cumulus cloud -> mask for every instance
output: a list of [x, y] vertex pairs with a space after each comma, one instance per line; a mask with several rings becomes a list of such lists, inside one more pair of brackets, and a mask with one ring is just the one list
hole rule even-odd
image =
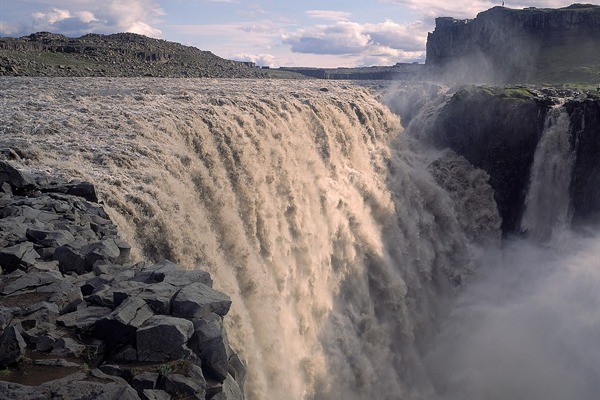
[[334, 24], [326, 25], [319, 25], [298, 30], [283, 36], [283, 42], [291, 47], [292, 52], [302, 53], [358, 56], [362, 58], [365, 66], [374, 61], [379, 63], [383, 62], [388, 64], [400, 61], [409, 61], [421, 59], [424, 54], [427, 32], [427, 28], [421, 21], [408, 24], [399, 24], [390, 20], [381, 23], [375, 24], [367, 23], [363, 24], [347, 21], [339, 21]]
[[267, 66], [274, 67], [276, 64], [276, 57], [270, 54], [251, 54], [242, 53], [234, 55], [233, 59], [239, 61], [243, 61], [254, 62], [258, 66]]
[[74, 8], [66, 9], [55, 7], [42, 11], [36, 12], [31, 15], [32, 19], [31, 30], [36, 31], [48, 31], [72, 35], [78, 35], [92, 32], [97, 33], [131, 32], [156, 37], [161, 35], [161, 31], [153, 26], [164, 13], [154, 0], [109, 0], [100, 7], [92, 7], [84, 9], [72, 2], [68, 4]]

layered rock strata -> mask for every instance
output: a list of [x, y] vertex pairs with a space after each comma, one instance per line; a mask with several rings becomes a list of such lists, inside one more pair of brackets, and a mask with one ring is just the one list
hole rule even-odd
[[246, 367], [229, 345], [222, 321], [232, 304], [228, 296], [213, 289], [210, 274], [200, 270], [186, 270], [166, 260], [155, 264], [129, 262], [130, 246], [119, 238], [116, 227], [100, 205], [93, 185], [83, 182], [68, 182], [43, 176], [32, 176], [19, 171], [6, 162], [0, 161], [0, 318], [0, 398], [13, 399], [170, 399], [242, 400]]

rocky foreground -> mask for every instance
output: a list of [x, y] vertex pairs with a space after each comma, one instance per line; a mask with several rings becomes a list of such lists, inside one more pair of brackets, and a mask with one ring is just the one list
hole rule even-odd
[[211, 288], [212, 281], [209, 273], [199, 270], [186, 270], [166, 260], [155, 264], [129, 262], [130, 246], [119, 238], [117, 230], [99, 203], [93, 185], [83, 182], [71, 182], [46, 176], [34, 176], [18, 171], [5, 161], [0, 161], [0, 337], [0, 399], [191, 399], [242, 400], [246, 366], [228, 344], [222, 321], [232, 304], [228, 296]]

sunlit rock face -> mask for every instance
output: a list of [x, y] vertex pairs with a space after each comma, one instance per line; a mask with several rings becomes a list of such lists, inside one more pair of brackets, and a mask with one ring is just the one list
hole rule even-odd
[[600, 67], [600, 7], [592, 5], [573, 5], [562, 9], [541, 9], [531, 8], [516, 10], [503, 7], [496, 7], [480, 13], [473, 20], [459, 20], [449, 17], [437, 18], [435, 30], [428, 35], [426, 64], [433, 75], [449, 80], [469, 82], [520, 82], [525, 81], [548, 82], [597, 82], [596, 74]]

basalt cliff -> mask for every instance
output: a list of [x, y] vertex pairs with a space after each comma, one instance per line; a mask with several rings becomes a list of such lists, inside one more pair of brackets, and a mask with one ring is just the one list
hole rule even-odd
[[449, 17], [437, 18], [435, 30], [428, 35], [426, 64], [428, 72], [434, 76], [448, 80], [468, 82], [496, 82], [580, 83], [597, 84], [600, 78], [600, 6], [585, 4], [574, 4], [566, 8], [552, 9], [528, 8], [519, 10], [502, 7], [495, 7], [478, 14], [475, 19], [460, 20]]

